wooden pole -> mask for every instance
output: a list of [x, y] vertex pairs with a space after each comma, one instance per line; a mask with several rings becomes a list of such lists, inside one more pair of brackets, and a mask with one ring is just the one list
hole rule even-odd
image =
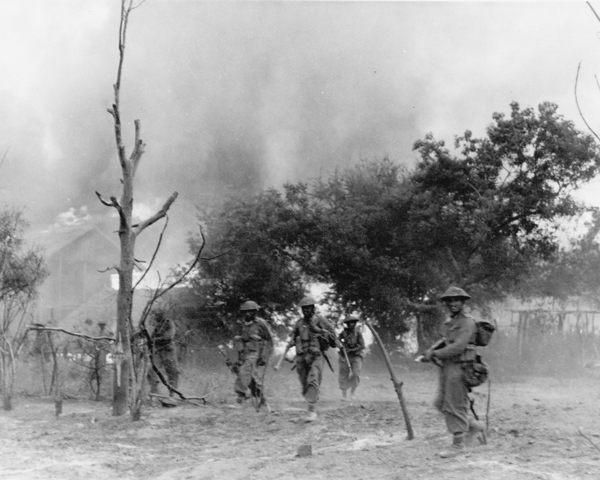
[[391, 376], [391, 379], [398, 397], [405, 422], [407, 431], [407, 439], [410, 440], [414, 439], [414, 434], [405, 402], [402, 391], [403, 382], [399, 381], [395, 373], [388, 354], [378, 334], [369, 321], [365, 321], [365, 323], [372, 333], [375, 340], [380, 348], [386, 364]]

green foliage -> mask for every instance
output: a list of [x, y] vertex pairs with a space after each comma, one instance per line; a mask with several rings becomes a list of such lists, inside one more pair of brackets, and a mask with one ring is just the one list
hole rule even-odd
[[596, 175], [600, 166], [599, 149], [591, 137], [576, 130], [572, 123], [558, 115], [556, 105], [544, 102], [536, 112], [512, 103], [510, 119], [496, 113], [484, 139], [475, 139], [470, 131], [456, 138], [453, 153], [430, 134], [413, 145], [421, 159], [412, 171], [406, 171], [388, 159], [366, 161], [310, 183], [286, 184], [283, 194], [270, 189], [252, 198], [230, 200], [223, 208], [203, 217], [213, 252], [230, 252], [215, 262], [204, 265], [199, 278], [213, 290], [206, 293], [220, 299], [231, 310], [247, 298], [273, 306], [274, 311], [287, 309], [299, 296], [304, 281], [319, 281], [331, 284], [331, 299], [347, 311], [358, 310], [378, 320], [385, 339], [394, 339], [408, 330], [412, 312], [429, 324], [419, 326], [430, 330], [440, 317], [435, 312], [435, 298], [451, 283], [466, 289], [480, 305], [518, 291], [541, 264], [555, 262], [560, 248], [555, 230], [559, 220], [575, 215], [581, 210], [569, 193]]

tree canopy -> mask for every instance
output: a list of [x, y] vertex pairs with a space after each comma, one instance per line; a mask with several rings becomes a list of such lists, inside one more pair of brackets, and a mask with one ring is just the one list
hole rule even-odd
[[452, 152], [431, 134], [413, 144], [421, 159], [410, 171], [387, 159], [366, 161], [310, 183], [286, 184], [282, 192], [270, 189], [248, 199], [231, 199], [221, 208], [202, 216], [213, 249], [231, 252], [205, 271], [225, 304], [249, 298], [271, 304], [275, 310], [289, 308], [308, 280], [330, 283], [333, 300], [347, 310], [358, 310], [378, 320], [387, 336], [398, 336], [409, 328], [407, 312], [435, 303], [436, 297], [452, 283], [467, 289], [481, 306], [518, 290], [541, 262], [555, 262], [560, 249], [556, 231], [559, 220], [578, 214], [584, 208], [571, 197], [572, 191], [595, 176], [600, 168], [600, 152], [595, 141], [557, 113], [557, 105], [543, 102], [537, 111], [512, 103], [510, 117], [496, 112], [484, 138], [475, 138], [470, 131], [456, 138]]

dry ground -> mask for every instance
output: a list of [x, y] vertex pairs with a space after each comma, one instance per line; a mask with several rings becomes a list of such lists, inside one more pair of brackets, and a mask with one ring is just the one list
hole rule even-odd
[[[231, 375], [224, 371], [195, 375], [187, 369], [184, 390], [199, 392], [208, 387], [211, 404], [203, 406], [181, 405], [175, 408], [147, 407], [141, 421], [133, 423], [127, 418], [113, 418], [108, 402], [66, 400], [62, 417], [55, 418], [53, 401], [47, 398], [21, 397], [15, 399], [13, 411], [0, 413], [0, 479], [88, 480], [125, 479], [197, 480], [260, 479], [284, 480], [301, 479], [511, 479], [599, 479], [600, 448], [600, 429], [598, 376], [593, 372], [575, 379], [529, 378], [507, 381], [494, 380], [491, 391], [488, 445], [472, 447], [466, 455], [445, 461], [435, 454], [450, 443], [441, 416], [430, 407], [436, 382], [434, 366], [418, 367], [416, 371], [398, 370], [416, 438], [409, 442], [398, 401], [386, 370], [367, 367], [357, 400], [352, 404], [341, 402], [334, 374], [326, 372], [318, 421], [310, 425], [297, 421], [305, 411], [294, 372], [289, 372], [289, 363], [281, 372], [268, 371], [268, 390], [273, 408], [273, 413], [256, 413], [250, 404], [235, 409]], [[485, 416], [488, 386], [478, 388], [476, 408], [481, 417]], [[300, 445], [311, 445], [313, 455], [306, 457], [295, 456]], [[580, 427], [589, 440], [578, 433]]]

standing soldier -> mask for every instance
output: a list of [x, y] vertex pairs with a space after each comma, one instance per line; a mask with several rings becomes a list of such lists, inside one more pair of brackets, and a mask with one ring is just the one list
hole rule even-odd
[[316, 406], [319, 397], [323, 366], [325, 360], [331, 366], [325, 352], [330, 347], [336, 347], [336, 335], [329, 322], [315, 313], [315, 307], [316, 301], [310, 297], [304, 297], [299, 303], [303, 316], [296, 323], [292, 332], [286, 351], [292, 347], [296, 347], [296, 368], [302, 388], [302, 393], [308, 404], [308, 411], [305, 421], [311, 422], [317, 419]]
[[357, 326], [359, 318], [351, 317], [344, 320], [344, 329], [340, 334], [338, 339], [341, 346], [339, 352], [339, 386], [342, 392], [343, 401], [347, 396], [347, 390], [350, 389], [350, 400], [353, 400], [355, 391], [359, 384], [365, 345], [362, 334]]
[[257, 316], [260, 306], [252, 301], [247, 301], [241, 305], [240, 310], [244, 315], [242, 330], [242, 335], [234, 337], [234, 346], [238, 353], [237, 376], [234, 386], [237, 396], [237, 403], [241, 404], [246, 398], [249, 389], [257, 410], [263, 405], [269, 410], [264, 391], [264, 378], [269, 359], [273, 351], [273, 337], [267, 322]]
[[450, 318], [444, 323], [445, 337], [425, 352], [423, 356], [423, 361], [434, 361], [440, 368], [438, 393], [434, 405], [444, 416], [448, 430], [453, 434], [452, 448], [448, 451], [441, 452], [440, 457], [445, 458], [455, 456], [463, 452], [465, 448], [465, 441], [469, 441], [483, 431], [483, 426], [469, 415], [469, 390], [463, 379], [463, 366], [465, 362], [473, 361], [477, 354], [475, 345], [476, 325], [474, 318], [464, 313], [465, 301], [471, 298], [463, 289], [456, 287], [449, 287], [440, 298], [445, 304], [450, 313]]
[[[171, 319], [167, 317], [163, 309], [159, 308], [153, 312], [150, 324], [151, 329], [149, 350], [154, 364], [157, 368], [166, 370], [168, 381], [171, 386], [176, 389], [178, 388], [179, 371], [175, 338], [176, 330], [175, 324]], [[148, 378], [150, 386], [150, 393], [158, 393], [159, 378], [151, 366], [148, 373]], [[173, 396], [173, 392], [169, 389], [169, 396]]]

